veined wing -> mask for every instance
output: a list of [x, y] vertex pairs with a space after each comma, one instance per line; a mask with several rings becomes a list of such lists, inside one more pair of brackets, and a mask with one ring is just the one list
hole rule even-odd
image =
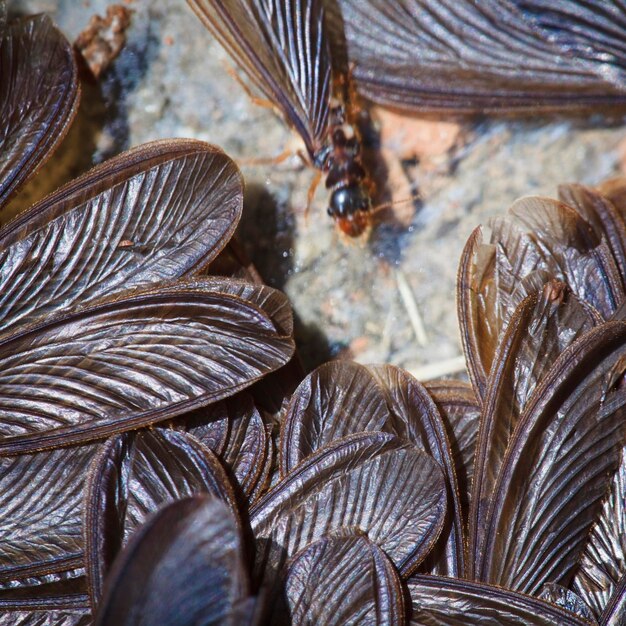
[[275, 104], [289, 124], [301, 135], [312, 158], [323, 146], [327, 129], [331, 88], [331, 68], [328, 42], [325, 35], [323, 2], [318, 0], [187, 0], [205, 25], [221, 43], [233, 59], [268, 100]]
[[623, 43], [626, 33], [626, 5], [623, 0], [590, 0], [591, 9], [583, 10], [572, 0], [545, 2], [541, 0], [422, 0], [339, 0], [345, 25], [349, 59], [355, 64], [354, 77], [362, 94], [380, 103], [416, 110], [476, 111], [585, 108], [598, 105], [626, 104], [626, 54]]

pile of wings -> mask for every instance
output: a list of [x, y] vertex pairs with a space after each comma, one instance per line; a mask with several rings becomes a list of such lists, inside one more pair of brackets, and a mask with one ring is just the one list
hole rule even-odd
[[[626, 621], [626, 321], [626, 181], [617, 178], [598, 187], [562, 186], [559, 200], [528, 198], [519, 201], [484, 234], [476, 229], [465, 247], [459, 268], [457, 303], [470, 383], [435, 380], [423, 385], [397, 367], [333, 362], [303, 377], [293, 357], [293, 325], [287, 298], [262, 284], [232, 241], [243, 199], [242, 176], [229, 158], [214, 146], [191, 140], [169, 140], [141, 146], [104, 163], [39, 202], [0, 229], [0, 624], [236, 624], [617, 625]], [[332, 36], [309, 37], [312, 16], [329, 20], [338, 7], [354, 77], [364, 95], [400, 105], [460, 109], [617, 103], [623, 98], [624, 5], [620, 2], [364, 2], [345, 0], [323, 12], [319, 2], [194, 2], [237, 55], [255, 22], [266, 25], [255, 36], [279, 38], [294, 91], [282, 100], [291, 111], [297, 92], [304, 126], [314, 128], [307, 104], [316, 101], [310, 77], [330, 60]], [[0, 2], [0, 209], [49, 156], [72, 123], [79, 92], [71, 47], [44, 16], [7, 22]], [[244, 65], [252, 52], [277, 63], [273, 49], [252, 38], [241, 61], [252, 78], [262, 65]], [[320, 51], [318, 64], [307, 64], [312, 47]]]

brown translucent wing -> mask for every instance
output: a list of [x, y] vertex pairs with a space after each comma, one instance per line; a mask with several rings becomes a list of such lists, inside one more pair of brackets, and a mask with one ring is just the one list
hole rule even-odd
[[481, 227], [473, 231], [464, 248], [459, 265], [457, 277], [457, 312], [462, 342], [469, 376], [477, 398], [481, 404], [486, 392], [487, 380], [490, 371], [502, 324], [498, 316], [496, 270], [496, 251], [493, 245], [483, 244]]
[[448, 496], [448, 513], [446, 523], [438, 544], [425, 565], [432, 573], [461, 576], [465, 568], [464, 557], [464, 540], [463, 523], [457, 478], [452, 451], [441, 414], [426, 388], [401, 368], [390, 365], [378, 365], [367, 367], [383, 389], [391, 412], [394, 417], [387, 426], [386, 430], [405, 438], [418, 446], [431, 456], [440, 466], [446, 479]]
[[222, 456], [223, 460], [246, 498], [251, 500], [259, 484], [263, 482], [264, 476], [269, 470], [271, 462], [271, 443], [266, 426], [259, 412], [248, 394], [240, 394], [227, 401], [230, 423], [229, 438]]
[[[75, 578], [84, 574], [83, 564], [84, 546], [82, 535], [83, 498], [87, 467], [100, 447], [83, 446], [11, 457], [5, 457], [0, 460], [0, 567], [0, 588], [18, 586], [15, 581], [22, 579], [20, 586], [41, 588], [43, 584], [67, 578]], [[2, 596], [0, 592], [0, 608], [2, 608]]]
[[184, 286], [169, 288], [165, 294], [145, 293], [95, 305], [61, 319], [52, 320], [0, 342], [0, 454], [22, 452], [92, 439], [153, 423], [232, 394], [288, 361], [293, 351], [292, 338], [282, 333], [263, 310], [245, 299]]
[[620, 580], [609, 603], [600, 618], [599, 622], [600, 626], [621, 626], [626, 620], [626, 575], [623, 575]]
[[479, 427], [480, 415], [480, 408], [470, 384], [461, 381], [449, 380], [439, 380], [426, 383], [427, 390], [433, 398], [446, 425], [455, 467], [460, 497], [460, 502], [463, 520], [467, 521], [469, 514], [470, 488], [473, 479], [475, 450]]
[[250, 395], [246, 392], [241, 392], [227, 400], [197, 411], [176, 422], [210, 448], [219, 457], [239, 495], [247, 505], [252, 500], [256, 491], [270, 470], [272, 444], [265, 424]]
[[594, 614], [586, 603], [574, 592], [560, 585], [553, 583], [545, 583], [539, 596], [540, 598], [552, 603], [580, 616], [591, 624], [597, 624]]
[[219, 401], [206, 407], [202, 407], [185, 415], [180, 416], [174, 419], [171, 424], [175, 428], [179, 428], [191, 433], [198, 440], [219, 456], [223, 453], [227, 444], [229, 436], [230, 422], [225, 401]]
[[[304, 372], [296, 354], [288, 363], [257, 382], [249, 390], [258, 408], [269, 413], [276, 413], [282, 409], [304, 376]], [[252, 284], [247, 282], [232, 280], [219, 283], [217, 278], [213, 278], [210, 282], [220, 284], [218, 290], [252, 300], [270, 314], [275, 323], [285, 335], [293, 335], [293, 317], [290, 303], [283, 293], [259, 283]]]
[[443, 423], [436, 407], [425, 389], [407, 373], [393, 366], [365, 366], [345, 361], [337, 361], [320, 366], [302, 382], [292, 397], [281, 429], [281, 473], [283, 477], [305, 458], [325, 445], [342, 437], [361, 432], [388, 432], [410, 441], [429, 454], [441, 465], [447, 480], [450, 501], [449, 516], [442, 538], [445, 554], [437, 555], [437, 567], [453, 574], [459, 574], [463, 569], [462, 526], [456, 481], [451, 452]]
[[28, 179], [48, 157], [65, 135], [77, 108], [79, 96], [76, 67], [71, 46], [65, 38], [53, 25], [50, 19], [43, 15], [13, 21], [5, 27], [5, 12], [0, 10], [0, 115], [2, 127], [0, 134], [0, 209], [4, 206], [12, 193]]
[[322, 448], [307, 458], [276, 485], [251, 509], [250, 518], [257, 545], [256, 576], [271, 582], [288, 558], [294, 555], [311, 542], [342, 528], [356, 527], [366, 533], [369, 539], [383, 549], [401, 573], [410, 573], [427, 555], [442, 529], [446, 506], [445, 481], [437, 463], [414, 446], [391, 435], [380, 433], [365, 433], [347, 437]]
[[[458, 112], [588, 108], [599, 105], [624, 105], [626, 101], [626, 51], [622, 43], [626, 29], [626, 5], [620, 0], [609, 3], [597, 0], [585, 4], [595, 7], [586, 11], [562, 10], [558, 20], [546, 18], [539, 8], [543, 3], [512, 0], [483, 0], [479, 3], [468, 0], [340, 0], [350, 61], [355, 65], [354, 76], [361, 92], [373, 101], [406, 109], [427, 111], [444, 110]], [[577, 3], [565, 1], [558, 4], [575, 9]], [[603, 9], [603, 4], [611, 4], [611, 9]], [[611, 23], [609, 36], [605, 25]]]
[[88, 609], [55, 609], [51, 610], [14, 610], [0, 611], [0, 626], [89, 626], [93, 623], [91, 615]]
[[598, 185], [596, 189], [602, 196], [610, 201], [618, 212], [622, 220], [626, 219], [626, 177], [622, 176], [609, 179]]
[[571, 585], [574, 590], [592, 609], [597, 618], [600, 618], [620, 586], [620, 581], [626, 577], [626, 448], [623, 448], [618, 469], [612, 477], [610, 488], [603, 501], [601, 511], [589, 534]]
[[607, 243], [597, 236], [592, 227], [578, 212], [563, 203], [545, 198], [529, 197], [515, 202], [504, 219], [494, 220], [492, 238], [497, 248], [499, 275], [499, 304], [501, 317], [506, 320], [506, 312], [513, 313], [510, 309], [520, 279], [538, 271], [545, 271], [553, 278], [565, 282], [580, 299], [589, 303], [607, 320], [624, 297], [619, 269]]
[[[252, 283], [236, 279], [228, 279], [220, 277], [212, 277], [204, 279], [188, 279], [184, 284], [191, 288], [201, 289], [203, 291], [229, 295], [249, 302], [260, 308], [271, 318], [274, 325], [283, 335], [288, 336], [293, 333], [293, 317], [290, 302], [283, 292], [262, 284]], [[174, 292], [178, 289], [177, 285], [159, 287], [159, 291], [165, 294], [169, 289]]]
[[548, 602], [496, 586], [450, 578], [435, 576], [416, 575], [410, 578], [407, 582], [412, 608], [412, 616], [409, 623], [414, 626], [588, 626], [589, 622], [568, 611]]
[[488, 507], [510, 440], [531, 395], [547, 374], [555, 360], [576, 340], [595, 327], [594, 312], [568, 291], [564, 284], [553, 281], [546, 285], [542, 292], [526, 298], [512, 316], [497, 351], [488, 383], [487, 393], [483, 407], [474, 463], [474, 477], [469, 523], [470, 553], [480, 544]]
[[589, 303], [607, 320], [611, 317], [624, 297], [619, 267], [606, 240], [598, 236], [592, 227], [578, 212], [563, 203], [546, 198], [528, 197], [515, 202], [505, 217], [494, 220], [489, 244], [482, 244], [480, 230], [475, 231], [468, 241], [460, 263], [457, 287], [459, 322], [471, 380], [478, 398], [483, 402], [486, 392], [487, 380], [500, 337], [516, 307], [525, 296], [538, 290], [549, 280], [554, 279], [564, 282], [580, 300]]
[[241, 214], [243, 193], [241, 175], [232, 161], [218, 148], [194, 140], [167, 140], [144, 145], [112, 159], [65, 186], [28, 210], [0, 231], [0, 330], [5, 333], [38, 317], [129, 289], [174, 279], [190, 272], [209, 257], [215, 257], [233, 232]]
[[312, 159], [325, 143], [328, 128], [329, 104], [331, 92], [331, 69], [328, 44], [325, 34], [323, 0], [258, 0], [188, 0], [190, 5], [205, 25], [224, 47], [232, 58], [265, 97], [278, 108], [287, 122], [301, 135]]
[[271, 620], [271, 624], [370, 624], [394, 626], [405, 623], [402, 583], [392, 563], [381, 549], [362, 535], [344, 535], [325, 537], [307, 547], [294, 558], [286, 569], [282, 598]]
[[160, 429], [121, 435], [109, 440], [91, 466], [86, 495], [85, 535], [87, 572], [92, 606], [97, 607], [102, 591], [104, 579], [118, 553], [150, 515], [167, 503], [200, 493], [208, 493], [223, 500], [231, 510], [235, 511], [234, 494], [222, 467], [209, 450], [188, 433]]
[[[87, 591], [87, 585], [83, 566], [80, 572], [76, 570], [70, 574], [79, 576], [74, 578], [68, 577], [63, 578], [55, 574], [46, 574], [31, 578], [26, 581], [12, 581], [7, 584], [7, 588], [0, 591], [0, 616], [5, 612], [47, 610], [51, 612], [59, 610], [76, 610], [82, 612], [89, 608], [89, 597]], [[62, 575], [69, 576], [69, 572], [63, 572]]]
[[611, 475], [617, 468], [623, 441], [626, 391], [618, 382], [623, 378], [626, 352], [626, 322], [608, 322], [594, 329], [575, 342], [560, 355], [528, 400], [513, 434], [493, 493], [485, 525], [484, 542], [475, 552], [476, 572], [481, 579], [524, 592], [538, 593], [545, 582], [565, 583], [571, 575], [601, 506], [602, 500], [610, 485]]
[[155, 625], [184, 626], [190, 624], [239, 624], [238, 605], [246, 601], [249, 587], [243, 559], [243, 545], [237, 521], [230, 510], [221, 501], [205, 496], [195, 496], [172, 503], [158, 511], [136, 534], [116, 561], [107, 584], [102, 602], [97, 613], [95, 624], [123, 626]]
[[392, 420], [383, 390], [374, 377], [362, 364], [346, 361], [334, 361], [322, 365], [308, 375], [295, 391], [291, 399], [281, 428], [280, 447], [280, 470], [283, 477], [305, 458], [326, 444], [345, 436], [361, 432], [386, 430], [385, 426]]
[[592, 228], [599, 239], [605, 238], [619, 270], [622, 281], [622, 287], [626, 286], [626, 223], [622, 215], [610, 200], [594, 189], [583, 185], [571, 184], [559, 186], [559, 198], [579, 213]]

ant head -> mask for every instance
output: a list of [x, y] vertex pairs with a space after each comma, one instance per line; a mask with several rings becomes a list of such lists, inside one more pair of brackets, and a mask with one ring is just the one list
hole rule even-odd
[[351, 237], [357, 237], [365, 231], [370, 224], [370, 216], [371, 202], [369, 194], [361, 184], [357, 183], [341, 187], [333, 191], [327, 211], [329, 215], [333, 218], [341, 231]]

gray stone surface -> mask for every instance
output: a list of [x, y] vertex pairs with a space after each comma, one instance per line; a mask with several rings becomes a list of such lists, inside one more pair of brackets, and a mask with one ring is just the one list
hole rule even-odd
[[[127, 147], [161, 137], [196, 137], [222, 146], [241, 166], [247, 182], [246, 212], [239, 236], [269, 284], [282, 288], [289, 294], [299, 321], [299, 333], [306, 362], [310, 365], [335, 355], [351, 355], [363, 362], [389, 361], [423, 374], [423, 368], [461, 355], [456, 319], [455, 284], [457, 264], [464, 242], [475, 226], [502, 212], [520, 195], [555, 194], [558, 183], [575, 181], [592, 184], [621, 172], [626, 128], [624, 120], [603, 118], [499, 120], [465, 122], [466, 140], [453, 151], [440, 157], [433, 168], [405, 164], [403, 177], [393, 179], [397, 198], [408, 195], [412, 185], [421, 188], [423, 200], [407, 228], [383, 221], [368, 244], [342, 241], [325, 212], [326, 192], [320, 186], [308, 221], [303, 216], [307, 190], [314, 173], [295, 158], [278, 165], [248, 166], [245, 159], [274, 156], [295, 144], [293, 134], [271, 111], [254, 105], [225, 70], [230, 61], [182, 0], [137, 0], [126, 4], [134, 13], [126, 47], [97, 86], [86, 86], [77, 125], [44, 173], [21, 197], [22, 206], [94, 163]], [[72, 41], [86, 25], [91, 15], [105, 12], [107, 3], [99, 0], [15, 0], [8, 5], [12, 13], [48, 12]], [[424, 326], [426, 341], [420, 346], [398, 287], [398, 270], [405, 279]]]

